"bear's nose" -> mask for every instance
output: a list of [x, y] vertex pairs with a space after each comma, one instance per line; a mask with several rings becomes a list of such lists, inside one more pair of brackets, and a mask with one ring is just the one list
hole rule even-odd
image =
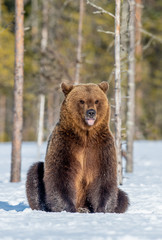
[[89, 109], [89, 111], [88, 109], [86, 113], [87, 117], [92, 118], [94, 118], [96, 114], [96, 111], [93, 109]]

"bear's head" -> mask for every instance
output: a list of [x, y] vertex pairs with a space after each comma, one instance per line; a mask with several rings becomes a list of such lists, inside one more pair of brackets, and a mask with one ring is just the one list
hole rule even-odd
[[109, 115], [109, 107], [108, 100], [106, 94], [106, 93], [108, 89], [108, 83], [106, 82], [102, 82], [99, 84], [91, 84], [69, 85], [65, 84], [67, 83], [62, 83], [61, 87], [65, 97], [62, 107], [61, 114], [61, 118], [66, 118], [67, 121], [70, 121], [78, 127], [84, 130], [88, 130], [93, 129], [93, 127], [104, 123], [108, 125]]

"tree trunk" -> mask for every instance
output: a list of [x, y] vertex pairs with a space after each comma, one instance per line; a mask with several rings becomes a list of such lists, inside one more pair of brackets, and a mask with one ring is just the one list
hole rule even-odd
[[[42, 90], [44, 85], [45, 81], [43, 74], [43, 69], [44, 69], [42, 65], [43, 64], [41, 60], [40, 67], [40, 88], [42, 93], [39, 95], [40, 103], [39, 121], [37, 144], [38, 144], [38, 158], [40, 158], [40, 149], [43, 141], [44, 123], [44, 112], [45, 100], [45, 96]], [[42, 23], [41, 40], [41, 57], [44, 57], [44, 54], [46, 50], [48, 42], [48, 3], [46, 0], [42, 0]]]
[[76, 65], [75, 80], [75, 84], [79, 84], [80, 80], [80, 71], [82, 59], [81, 53], [82, 49], [82, 29], [83, 23], [84, 7], [84, 0], [80, 0], [80, 7], [79, 20], [78, 35], [78, 40], [77, 55]]
[[32, 34], [32, 48], [35, 49], [38, 43], [38, 31], [39, 27], [38, 18], [38, 8], [39, 10], [38, 4], [38, 0], [32, 0], [31, 5], [31, 12], [32, 28], [31, 32]]
[[58, 90], [55, 89], [54, 92], [54, 105], [53, 103], [54, 107], [53, 105], [54, 109], [54, 120], [53, 125], [54, 127], [57, 123], [59, 119], [60, 114], [59, 116], [60, 108], [60, 95], [58, 91]]
[[136, 73], [135, 77], [136, 87], [136, 126], [139, 126], [137, 130], [136, 128], [136, 137], [141, 139], [142, 135], [140, 128], [140, 120], [142, 116], [142, 108], [141, 104], [143, 96], [141, 89], [142, 73], [142, 61], [141, 63], [142, 55], [142, 46], [141, 41], [142, 35], [140, 30], [142, 25], [141, 21], [142, 13], [142, 0], [135, 0], [136, 4], [135, 11], [136, 20], [135, 23], [135, 41], [136, 45], [135, 49], [136, 63]]
[[[135, 23], [135, 27], [136, 33], [135, 31], [136, 35], [135, 33], [136, 43], [136, 47], [135, 49], [137, 57], [138, 55], [141, 59], [142, 52], [141, 37], [142, 37], [140, 29], [141, 29], [142, 25], [141, 21], [142, 15], [142, 0], [135, 0], [136, 5], [135, 10], [135, 15], [136, 19]], [[140, 77], [139, 75], [138, 77]]]
[[54, 103], [54, 95], [53, 91], [49, 91], [47, 98], [47, 108], [48, 122], [48, 126], [49, 134], [52, 130], [54, 125], [54, 109], [53, 111]]
[[48, 94], [48, 104], [47, 108], [48, 116], [48, 129], [51, 134], [51, 132], [59, 120], [60, 104], [60, 95], [57, 89], [54, 89], [54, 91], [50, 91]]
[[[128, 17], [129, 19], [128, 13], [128, 9], [129, 5], [128, 4], [128, 0], [123, 0], [122, 7], [121, 28], [121, 60], [126, 60], [127, 58], [128, 48], [127, 50], [128, 42]], [[125, 66], [122, 65], [123, 67], [124, 72], [127, 68], [127, 64], [123, 65]], [[124, 75], [124, 79], [127, 79], [127, 72], [126, 72], [122, 75]], [[123, 81], [123, 78], [122, 79]]]
[[[129, 19], [128, 12], [129, 12], [128, 7], [128, 0], [124, 0], [122, 1], [121, 16], [121, 32], [120, 36], [121, 40], [121, 52], [120, 50], [121, 58], [121, 79], [122, 85], [125, 86], [126, 86], [128, 77], [128, 72], [127, 74], [128, 66], [128, 61], [127, 63], [128, 55], [128, 17]], [[121, 91], [122, 97], [122, 107], [121, 111], [122, 120], [125, 124], [126, 121], [126, 104], [127, 98], [125, 97], [127, 93], [126, 90], [126, 88], [124, 87], [122, 93]], [[122, 136], [126, 136], [125, 135], [122, 131]]]
[[118, 168], [118, 183], [121, 184], [122, 184], [122, 167], [121, 148], [121, 81], [120, 62], [120, 6], [121, 4], [120, 0], [116, 0], [115, 3], [115, 137], [116, 149]]
[[132, 172], [133, 170], [133, 150], [134, 130], [134, 121], [135, 101], [135, 1], [133, 0], [131, 0], [129, 1], [130, 5], [130, 10], [129, 29], [129, 55], [128, 62], [129, 60], [128, 80], [128, 90], [127, 113], [127, 150], [126, 155], [127, 153], [126, 171], [128, 172]]
[[48, 40], [48, 6], [49, 8], [48, 3], [48, 1], [44, 0], [42, 0], [42, 19], [43, 25], [42, 23], [41, 43], [41, 51], [42, 53], [45, 52], [46, 48], [47, 48]]
[[23, 1], [21, 0], [15, 0], [15, 71], [14, 92], [14, 104], [13, 125], [13, 133], [12, 148], [12, 152], [11, 173], [11, 182], [20, 182], [21, 162], [21, 151], [22, 137], [23, 115], [23, 80], [24, 76], [23, 72], [23, 68], [24, 46], [24, 10]]
[[6, 121], [6, 96], [2, 94], [0, 97], [0, 142], [4, 142], [5, 140], [5, 127], [6, 123], [5, 125]]
[[44, 120], [44, 112], [45, 100], [45, 96], [44, 94], [40, 94], [39, 97], [39, 116], [38, 131], [38, 136], [37, 140], [38, 150], [38, 157], [40, 160], [40, 150], [43, 140], [43, 136]]

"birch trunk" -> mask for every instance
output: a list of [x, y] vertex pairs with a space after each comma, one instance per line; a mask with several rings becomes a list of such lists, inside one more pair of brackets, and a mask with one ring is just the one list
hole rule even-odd
[[[127, 72], [128, 68], [128, 61], [127, 63], [128, 55], [128, 17], [129, 19], [128, 12], [129, 12], [128, 7], [128, 0], [124, 0], [122, 1], [121, 16], [121, 35], [120, 33], [121, 41], [121, 52], [120, 50], [121, 56], [121, 66], [122, 64], [121, 70], [121, 74], [122, 84], [125, 85], [127, 84], [128, 76]], [[125, 98], [126, 94], [125, 87], [124, 89], [121, 94], [122, 94], [122, 107], [121, 112], [122, 110], [121, 117], [122, 115], [122, 120], [125, 124], [126, 120], [126, 104], [127, 98]], [[126, 136], [125, 135], [122, 131], [122, 136]]]
[[54, 92], [54, 101], [53, 105], [54, 113], [54, 119], [53, 126], [55, 126], [59, 120], [60, 105], [60, 95], [58, 91], [58, 90], [55, 89]]
[[134, 0], [130, 0], [129, 2], [130, 6], [130, 11], [129, 30], [129, 56], [128, 60], [129, 64], [128, 77], [128, 92], [127, 111], [127, 148], [126, 155], [127, 153], [126, 171], [128, 172], [132, 172], [133, 170], [133, 150], [134, 130], [134, 121], [135, 101], [135, 2]]
[[54, 122], [54, 113], [53, 109], [54, 95], [53, 91], [51, 91], [48, 93], [47, 102], [47, 107], [48, 123], [48, 130], [50, 134], [53, 128]]
[[[42, 19], [43, 25], [42, 23], [41, 40], [41, 49], [42, 57], [46, 50], [48, 41], [48, 2], [44, 0], [42, 0]], [[38, 136], [37, 140], [38, 150], [38, 158], [40, 158], [40, 150], [43, 140], [44, 118], [44, 114], [45, 100], [45, 96], [42, 92], [39, 96], [40, 102], [40, 108], [38, 130]], [[40, 86], [41, 89], [44, 84], [44, 78], [42, 72], [43, 74], [43, 67], [41, 62], [40, 71]]]
[[42, 0], [42, 19], [43, 25], [42, 23], [41, 42], [41, 51], [42, 53], [45, 52], [46, 48], [47, 48], [48, 38], [48, 1], [44, 0]]
[[[127, 50], [128, 40], [128, 17], [129, 19], [128, 12], [129, 12], [128, 8], [129, 4], [128, 6], [128, 0], [123, 0], [122, 7], [121, 24], [121, 51], [122, 49], [121, 54], [121, 60], [126, 60], [127, 58], [128, 48]], [[128, 69], [127, 68], [127, 64], [124, 65], [124, 67], [122, 63], [123, 69], [124, 70]], [[123, 75], [126, 77], [124, 79], [127, 78], [127, 74], [126, 71]], [[123, 80], [123, 78], [121, 79]]]
[[[140, 85], [141, 85], [142, 77], [142, 61], [141, 63], [142, 55], [142, 46], [141, 42], [142, 36], [141, 32], [142, 22], [141, 17], [142, 19], [142, 0], [135, 0], [136, 5], [135, 8], [135, 19], [136, 17], [135, 26], [135, 47], [136, 65], [135, 69], [136, 75], [135, 73], [136, 91], [136, 126], [141, 126], [140, 125], [140, 120], [142, 116], [142, 112], [141, 104], [143, 96]], [[137, 128], [139, 129], [136, 129], [136, 136], [139, 138], [143, 137], [142, 132], [140, 129], [140, 127]]]
[[12, 147], [12, 151], [11, 172], [11, 182], [19, 182], [20, 180], [21, 164], [21, 151], [22, 137], [23, 115], [23, 80], [24, 76], [23, 71], [24, 46], [24, 10], [23, 1], [21, 0], [16, 0], [15, 3], [15, 71], [14, 92], [14, 103], [13, 124], [13, 132]]
[[121, 81], [120, 62], [120, 8], [121, 4], [120, 0], [116, 0], [115, 3], [115, 136], [116, 150], [118, 167], [117, 172], [118, 170], [118, 183], [121, 184], [122, 184], [122, 167], [121, 148]]
[[40, 159], [40, 150], [43, 140], [43, 135], [44, 119], [44, 112], [45, 100], [45, 96], [44, 94], [40, 94], [39, 97], [39, 117], [38, 132], [38, 136], [37, 140], [38, 148], [38, 156]]
[[75, 80], [75, 84], [79, 84], [80, 80], [80, 74], [81, 63], [82, 59], [81, 61], [82, 56], [81, 58], [82, 46], [82, 29], [83, 23], [84, 7], [84, 0], [80, 0], [80, 7], [79, 20], [78, 35], [78, 41], [77, 54], [76, 65]]

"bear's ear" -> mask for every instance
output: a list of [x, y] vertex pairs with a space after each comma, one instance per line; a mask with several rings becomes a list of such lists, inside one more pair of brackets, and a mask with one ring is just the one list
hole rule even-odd
[[109, 84], [106, 82], [104, 81], [99, 84], [98, 85], [105, 94], [109, 88]]
[[62, 91], [65, 95], [65, 96], [73, 89], [73, 85], [69, 85], [63, 82], [61, 85]]

